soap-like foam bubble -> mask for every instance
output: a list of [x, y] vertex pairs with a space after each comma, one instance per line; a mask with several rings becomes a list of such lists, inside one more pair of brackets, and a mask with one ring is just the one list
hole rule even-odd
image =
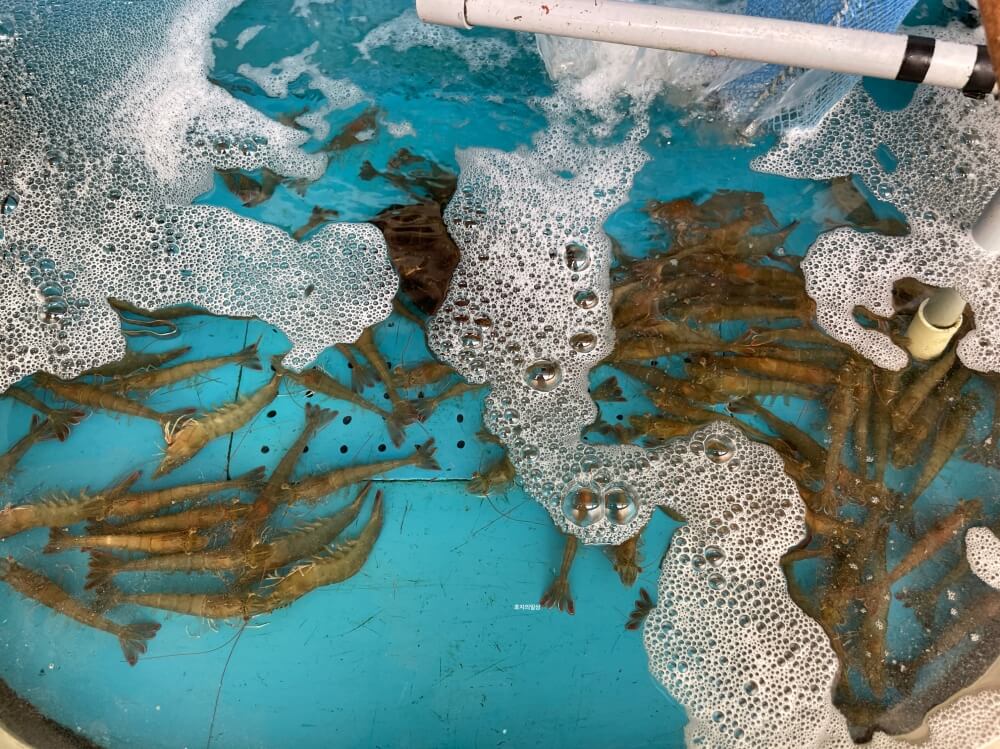
[[411, 122], [404, 120], [400, 122], [385, 121], [384, 124], [387, 132], [394, 138], [401, 138], [409, 136], [415, 137], [417, 134]]
[[[830, 688], [838, 668], [822, 628], [791, 601], [779, 563], [782, 554], [805, 537], [804, 507], [793, 481], [784, 474], [781, 460], [771, 448], [752, 442], [729, 424], [713, 424], [695, 434], [690, 441], [674, 441], [667, 450], [665, 463], [675, 487], [669, 505], [687, 521], [676, 531], [662, 563], [657, 604], [648, 617], [643, 634], [652, 673], [686, 709], [690, 720], [686, 730], [689, 745], [713, 746], [798, 747], [812, 744], [818, 727], [830, 723]], [[716, 464], [704, 445], [712, 435], [729, 439], [735, 455], [725, 464]]]
[[274, 122], [207, 81], [212, 58], [209, 37], [214, 26], [236, 4], [230, 0], [194, 3], [167, 0], [119, 6], [111, 14], [96, 0], [82, 0], [52, 13], [45, 3], [21, 3], [4, 25], [13, 31], [0, 47], [0, 154], [0, 303], [6, 331], [0, 339], [0, 391], [39, 368], [66, 378], [122, 356], [125, 346], [116, 314], [105, 301], [110, 294], [150, 309], [189, 301], [218, 314], [254, 315], [282, 328], [294, 343], [287, 364], [301, 367], [332, 343], [353, 340], [365, 327], [388, 316], [397, 284], [381, 234], [370, 225], [335, 224], [325, 227], [307, 243], [297, 244], [286, 233], [214, 207], [189, 205], [212, 185], [212, 169], [269, 167], [288, 177], [314, 179], [324, 172], [325, 158], [301, 150], [306, 135]]
[[423, 23], [414, 10], [408, 10], [399, 16], [371, 30], [356, 46], [365, 59], [369, 59], [373, 50], [388, 46], [399, 54], [417, 47], [429, 47], [449, 51], [464, 60], [472, 71], [490, 67], [505, 67], [518, 51], [515, 47], [502, 40], [489, 37], [473, 38], [453, 28]]
[[237, 50], [241, 50], [261, 32], [266, 26], [264, 25], [254, 25], [244, 29], [238, 34], [235, 46]]
[[974, 574], [993, 588], [1000, 590], [1000, 539], [987, 527], [975, 527], [968, 530], [965, 538], [967, 559]]
[[[810, 249], [802, 266], [810, 296], [817, 302], [817, 320], [827, 332], [882, 367], [898, 370], [907, 364], [907, 354], [878, 331], [862, 328], [852, 315], [859, 304], [879, 316], [892, 316], [891, 292], [894, 281], [909, 276], [936, 287], [953, 287], [969, 302], [975, 314], [976, 328], [964, 336], [958, 347], [958, 356], [967, 367], [981, 371], [1000, 371], [1000, 255], [987, 252], [972, 240], [969, 229], [1000, 184], [1000, 153], [988, 145], [997, 132], [996, 102], [970, 100], [957, 91], [920, 87], [907, 107], [897, 112], [882, 112], [860, 87], [855, 88], [813, 131], [789, 132], [773, 150], [756, 161], [755, 168], [789, 176], [821, 179], [857, 173], [878, 198], [894, 203], [907, 217], [912, 232], [903, 238], [860, 233], [844, 229], [822, 235]], [[970, 42], [969, 32], [951, 30], [950, 36]]]
[[[653, 506], [651, 487], [633, 486], [638, 514], [620, 525], [605, 516], [585, 527], [569, 519], [562, 508], [572, 487], [594, 487], [602, 492], [614, 476], [629, 481], [643, 459], [641, 448], [585, 446], [579, 439], [581, 429], [597, 416], [588, 392], [587, 372], [611, 351], [613, 340], [608, 304], [610, 244], [600, 225], [626, 199], [631, 180], [647, 158], [637, 143], [645, 132], [638, 128], [621, 145], [598, 148], [578, 145], [557, 125], [535, 143], [535, 147], [508, 153], [485, 149], [459, 151], [459, 186], [444, 215], [451, 234], [463, 253], [444, 304], [427, 328], [431, 349], [473, 382], [489, 381], [493, 389], [486, 402], [485, 419], [488, 428], [508, 443], [511, 458], [529, 492], [545, 505], [558, 525], [588, 542], [619, 543], [645, 525]], [[573, 300], [582, 292], [590, 293], [605, 303], [582, 306]], [[549, 102], [555, 113], [566, 103]]]

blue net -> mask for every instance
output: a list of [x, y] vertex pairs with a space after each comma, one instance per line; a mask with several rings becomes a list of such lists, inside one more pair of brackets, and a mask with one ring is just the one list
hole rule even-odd
[[[727, 85], [721, 94], [725, 104], [735, 118], [749, 123], [749, 130], [768, 129], [782, 130], [792, 127], [808, 127], [814, 125], [858, 80], [857, 76], [821, 71], [809, 71], [773, 65], [765, 65]], [[896, 31], [917, 0], [748, 0], [744, 13], [749, 15], [887, 32]]]

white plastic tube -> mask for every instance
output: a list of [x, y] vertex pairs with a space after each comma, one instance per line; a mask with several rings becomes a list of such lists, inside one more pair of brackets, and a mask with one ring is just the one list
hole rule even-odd
[[984, 249], [992, 253], [1000, 253], [1000, 191], [997, 191], [985, 208], [972, 230], [973, 239]]
[[[942, 354], [961, 326], [966, 301], [954, 288], [943, 288], [923, 302], [907, 330], [908, 348], [914, 357], [920, 359], [933, 359]], [[972, 239], [988, 253], [1000, 253], [1000, 190], [989, 202], [971, 231]]]
[[927, 299], [921, 306], [921, 311], [924, 317], [929, 324], [938, 328], [950, 328], [960, 321], [966, 305], [966, 300], [953, 288], [943, 288]]
[[891, 79], [908, 80], [961, 89], [976, 95], [998, 91], [987, 55], [984, 61], [985, 47], [853, 29], [773, 19], [606, 0], [417, 0], [417, 12], [424, 21], [466, 28], [481, 26], [594, 40]]
[[[906, 331], [907, 349], [916, 360], [932, 360], [938, 358], [946, 350], [952, 339], [961, 327], [965, 301], [953, 289], [942, 289], [933, 296], [923, 301], [911, 321]], [[928, 320], [927, 311], [936, 300], [942, 297], [947, 298], [939, 309], [937, 320], [942, 324], [935, 324]], [[958, 317], [952, 316], [947, 324], [945, 314], [951, 314], [942, 308], [957, 299]]]

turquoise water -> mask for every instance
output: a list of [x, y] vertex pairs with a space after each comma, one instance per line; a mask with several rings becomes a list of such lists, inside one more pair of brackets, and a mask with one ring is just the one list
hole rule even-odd
[[[559, 567], [563, 541], [543, 509], [515, 486], [486, 500], [468, 493], [465, 482], [499, 456], [498, 448], [480, 440], [482, 391], [443, 404], [425, 423], [409, 427], [405, 444], [393, 446], [380, 419], [365, 410], [285, 384], [276, 401], [230, 439], [218, 439], [170, 477], [175, 483], [226, 478], [262, 465], [271, 470], [299, 431], [305, 402], [337, 409], [339, 418], [310, 442], [296, 475], [404, 456], [433, 437], [441, 472], [400, 468], [375, 483], [386, 492], [386, 528], [359, 575], [249, 623], [213, 622], [154, 612], [163, 627], [135, 669], [125, 665], [115, 638], [77, 626], [0, 585], [0, 674], [17, 692], [52, 717], [100, 745], [159, 747], [279, 747], [682, 746], [685, 712], [650, 677], [640, 635], [623, 629], [639, 587], [655, 591], [659, 560], [677, 523], [657, 512], [643, 538], [644, 570], [634, 588], [624, 588], [601, 548], [582, 549], [571, 575], [575, 616], [534, 607]], [[454, 172], [455, 149], [476, 146], [509, 149], [528, 144], [547, 121], [530, 99], [551, 93], [551, 85], [529, 40], [504, 33], [472, 33], [502, 40], [514, 50], [509, 66], [474, 69], [454, 53], [419, 46], [401, 53], [382, 47], [365, 60], [352, 45], [408, 7], [406, 1], [310, 5], [308, 18], [291, 15], [284, 3], [248, 0], [218, 27], [214, 78], [234, 95], [275, 117], [295, 111], [318, 95], [293, 81], [288, 99], [271, 99], [237, 71], [241, 64], [264, 65], [319, 42], [313, 61], [331, 78], [348, 77], [372, 100], [328, 115], [333, 135], [374, 103], [383, 122], [409, 123], [414, 134], [395, 138], [380, 128], [372, 138], [336, 155], [323, 178], [301, 195], [284, 185], [258, 207], [246, 208], [219, 180], [201, 200], [292, 231], [306, 223], [314, 206], [336, 209], [343, 221], [369, 221], [382, 209], [411, 199], [384, 181], [359, 178], [365, 160], [380, 170], [402, 146]], [[636, 180], [629, 201], [605, 226], [630, 255], [639, 256], [663, 245], [664, 237], [642, 210], [648, 201], [708, 195], [721, 189], [761, 191], [780, 226], [798, 220], [787, 249], [801, 255], [825, 225], [826, 186], [753, 172], [749, 165], [771, 142], [732, 143], [717, 128], [664, 105], [655, 107], [644, 147], [653, 156]], [[137, 468], [145, 472], [136, 489], [149, 488], [163, 439], [156, 423], [92, 413], [64, 443], [44, 442], [31, 450], [5, 494], [14, 500], [108, 486]], [[193, 347], [183, 361], [231, 353], [258, 339], [263, 358], [287, 349], [285, 337], [262, 323], [200, 316], [180, 320], [178, 337], [168, 340], [135, 339], [136, 348]], [[261, 386], [271, 373], [229, 367], [153, 395], [146, 403], [154, 409], [213, 408]], [[80, 592], [87, 558], [83, 553], [40, 554], [48, 533], [37, 530], [0, 543], [0, 551], [45, 572], [69, 590]], [[392, 365], [412, 366], [431, 359], [419, 327], [395, 314], [377, 329], [378, 348]], [[932, 499], [939, 504], [992, 490], [993, 475], [952, 464], [938, 478]], [[7, 398], [0, 400], [0, 446], [24, 434], [31, 410]], [[352, 492], [344, 491], [313, 508], [296, 508], [280, 520], [285, 526], [342, 507]], [[821, 433], [824, 423], [801, 403], [774, 401], [768, 407]], [[635, 391], [626, 404], [602, 404], [602, 418], [612, 422], [650, 407]], [[130, 577], [129, 588], [191, 590], [191, 580]], [[330, 350], [318, 361], [330, 374], [347, 383], [351, 374], [339, 353]], [[234, 43], [242, 29], [264, 23], [266, 27], [240, 51]], [[125, 608], [115, 615], [121, 622], [149, 615]], [[412, 397], [432, 397], [444, 387], [437, 383]], [[900, 628], [900, 650], [917, 640]], [[202, 589], [223, 591], [222, 582], [207, 578]], [[990, 422], [984, 412], [976, 425], [984, 435]], [[365, 397], [384, 402], [379, 385]], [[593, 383], [609, 374], [597, 368]]]

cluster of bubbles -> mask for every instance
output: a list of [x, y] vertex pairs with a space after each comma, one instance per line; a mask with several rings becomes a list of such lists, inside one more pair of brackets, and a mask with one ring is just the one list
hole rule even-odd
[[[928, 714], [926, 721], [926, 738], [919, 739], [919, 744], [877, 732], [867, 746], [873, 749], [913, 749], [914, 745], [926, 749], [955, 749], [959, 747], [981, 747], [994, 746], [996, 739], [1000, 734], [1000, 692], [986, 690], [971, 693], [937, 707]], [[857, 745], [844, 739], [823, 745], [832, 749], [854, 749]]]
[[315, 139], [323, 140], [328, 137], [330, 129], [327, 117], [333, 111], [351, 107], [366, 99], [363, 91], [348, 79], [332, 79], [326, 76], [311, 59], [319, 48], [318, 40], [297, 54], [289, 56], [267, 66], [257, 67], [245, 63], [240, 65], [237, 72], [258, 84], [268, 96], [275, 98], [287, 98], [289, 85], [305, 75], [309, 78], [308, 88], [322, 95], [327, 103], [295, 118], [297, 123], [309, 129]]
[[427, 328], [432, 350], [474, 382], [490, 382], [492, 390], [486, 404], [485, 424], [505, 442], [527, 490], [546, 506], [557, 525], [589, 543], [621, 543], [642, 528], [651, 513], [655, 491], [626, 478], [617, 497], [611, 487], [616, 478], [641, 474], [647, 460], [641, 450], [603, 448], [581, 443], [580, 430], [598, 415], [588, 392], [588, 373], [614, 346], [608, 301], [610, 241], [600, 228], [610, 213], [626, 200], [632, 179], [647, 159], [638, 144], [645, 132], [640, 125], [619, 144], [602, 147], [580, 145], [559, 122], [566, 103], [557, 99], [546, 102], [555, 124], [533, 144], [512, 153], [475, 148], [459, 152], [459, 187], [444, 216], [462, 255], [446, 300]]
[[[911, 277], [935, 287], [954, 287], [973, 308], [977, 326], [959, 342], [958, 356], [967, 367], [982, 371], [1000, 371], [1000, 253], [987, 251], [974, 242], [969, 230], [1000, 184], [1000, 154], [988, 144], [997, 131], [996, 102], [968, 99], [957, 91], [920, 87], [906, 108], [885, 112], [858, 86], [814, 130], [789, 133], [773, 150], [756, 161], [755, 168], [794, 177], [820, 179], [856, 173], [881, 200], [894, 203], [907, 217], [912, 231], [905, 237], [889, 237], [843, 229], [822, 235], [810, 250], [802, 266], [810, 296], [816, 301], [818, 322], [830, 335], [849, 345], [881, 367], [898, 370], [907, 365], [908, 355], [880, 332], [862, 327], [854, 318], [854, 308], [859, 305], [882, 317], [893, 316], [892, 285], [900, 278]], [[974, 43], [982, 31], [927, 29], [926, 34]]]
[[965, 538], [966, 554], [970, 567], [974, 574], [993, 588], [1000, 590], [1000, 539], [987, 527], [975, 527], [968, 530]]
[[126, 350], [117, 316], [105, 300], [111, 295], [149, 309], [190, 302], [217, 314], [257, 316], [282, 329], [295, 344], [287, 364], [301, 367], [332, 343], [353, 340], [365, 327], [389, 315], [397, 283], [380, 233], [371, 225], [329, 224], [306, 243], [298, 243], [281, 231], [214, 207], [190, 205], [193, 199], [212, 187], [213, 169], [256, 169], [266, 166], [290, 178], [315, 179], [325, 170], [325, 157], [301, 150], [307, 135], [273, 121], [209, 82], [211, 30], [235, 3], [230, 0], [192, 3], [180, 0], [114, 5], [113, 12], [96, 0], [84, 0], [52, 10], [41, 0], [28, 0], [2, 19], [0, 98], [0, 310], [5, 332], [0, 339], [0, 391], [38, 369], [66, 377], [120, 357]]
[[687, 522], [675, 532], [662, 564], [657, 605], [649, 616], [643, 634], [652, 673], [687, 710], [690, 720], [686, 730], [689, 745], [784, 747], [812, 745], [815, 726], [828, 720], [830, 686], [838, 668], [822, 629], [790, 600], [779, 564], [781, 555], [804, 538], [804, 508], [793, 481], [784, 474], [781, 460], [773, 450], [753, 442], [729, 425], [717, 424], [695, 433], [689, 441], [674, 441], [666, 446], [664, 458], [683, 482], [670, 504]]
[[579, 527], [586, 527], [606, 519], [613, 526], [627, 526], [638, 514], [638, 504], [628, 487], [619, 483], [604, 487], [593, 485], [572, 487], [563, 500], [563, 513], [570, 522]]
[[499, 38], [491, 37], [471, 38], [450, 27], [422, 23], [414, 10], [408, 10], [399, 16], [372, 29], [356, 46], [364, 59], [370, 59], [373, 50], [388, 47], [399, 54], [417, 47], [433, 48], [447, 51], [461, 58], [472, 71], [496, 67], [505, 68], [517, 53], [517, 48]]

